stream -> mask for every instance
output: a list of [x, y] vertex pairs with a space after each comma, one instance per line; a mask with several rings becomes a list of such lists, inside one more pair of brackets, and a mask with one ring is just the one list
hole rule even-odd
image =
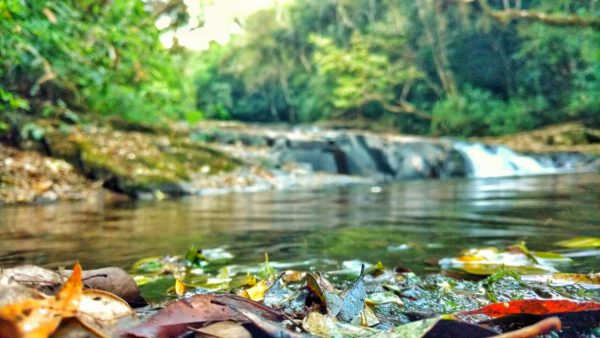
[[[417, 272], [437, 271], [435, 261], [439, 258], [458, 255], [462, 249], [474, 246], [505, 246], [524, 240], [531, 249], [561, 251], [553, 242], [575, 237], [600, 235], [600, 175], [592, 173], [494, 178], [401, 181], [376, 185], [358, 184], [307, 189], [303, 188], [206, 196], [194, 196], [157, 202], [131, 202], [112, 204], [97, 202], [65, 203], [46, 205], [14, 206], [0, 208], [0, 267], [28, 263], [51, 267], [68, 266], [78, 259], [86, 269], [108, 266], [130, 267], [136, 260], [144, 257], [183, 254], [190, 245], [206, 248], [224, 247], [235, 256], [233, 262], [239, 264], [255, 264], [263, 261], [264, 253], [268, 252], [272, 261], [293, 263], [299, 267], [337, 269], [347, 260], [360, 260], [372, 263], [379, 261], [390, 267], [401, 265]], [[574, 263], [560, 270], [582, 272], [597, 271], [599, 250], [584, 250], [575, 255]]]

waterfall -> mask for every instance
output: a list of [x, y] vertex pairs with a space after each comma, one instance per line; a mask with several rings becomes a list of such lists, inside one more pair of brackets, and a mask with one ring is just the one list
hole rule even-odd
[[460, 142], [456, 142], [453, 147], [462, 154], [467, 161], [470, 168], [469, 176], [478, 178], [491, 177], [499, 177], [523, 175], [548, 174], [557, 172], [557, 168], [548, 164], [544, 165], [534, 158], [529, 156], [519, 154], [504, 146], [493, 146], [475, 143]]

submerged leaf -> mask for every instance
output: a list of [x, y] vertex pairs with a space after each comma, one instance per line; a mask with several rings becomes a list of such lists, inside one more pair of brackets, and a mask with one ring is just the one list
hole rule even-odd
[[583, 248], [600, 247], [600, 237], [580, 237], [567, 240], [556, 242], [557, 245], [562, 247], [569, 248]]
[[471, 274], [480, 275], [490, 275], [504, 271], [515, 272], [521, 274], [540, 274], [557, 272], [553, 265], [559, 263], [570, 262], [569, 258], [558, 254], [547, 252], [537, 252], [528, 250], [523, 243], [509, 246], [508, 251], [502, 252], [495, 248], [482, 248], [470, 249], [464, 252], [461, 256], [453, 258], [444, 258], [438, 262], [444, 269], [459, 269]]
[[600, 274], [585, 274], [563, 273], [555, 273], [551, 275], [525, 275], [520, 278], [524, 281], [542, 282], [544, 283], [556, 286], [567, 285], [577, 285], [587, 289], [600, 289]]
[[388, 303], [394, 303], [400, 306], [404, 305], [401, 299], [395, 294], [391, 292], [376, 292], [368, 294], [365, 300], [366, 304], [378, 305]]

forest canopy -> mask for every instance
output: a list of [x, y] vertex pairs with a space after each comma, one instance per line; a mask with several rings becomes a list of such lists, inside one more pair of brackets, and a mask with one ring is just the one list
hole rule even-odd
[[245, 33], [226, 46], [213, 44], [209, 51], [201, 55], [201, 65], [196, 77], [198, 106], [208, 117], [254, 121], [308, 122], [326, 119], [359, 126], [390, 125], [403, 132], [461, 135], [496, 135], [515, 132], [572, 119], [586, 119], [599, 115], [600, 99], [597, 94], [600, 90], [600, 34], [596, 26], [600, 16], [600, 6], [594, 1], [519, 1], [363, 0], [359, 1], [333, 0], [317, 1], [297, 0], [288, 3], [280, 14], [275, 8], [256, 13], [245, 22]]
[[[444, 0], [303, 0], [275, 1], [273, 6], [236, 21], [244, 31], [226, 44], [213, 43], [207, 51], [192, 52], [176, 44], [168, 50], [160, 43], [160, 35], [190, 23], [186, 2], [180, 0], [80, 1], [0, 0], [0, 130], [27, 118], [66, 116], [70, 118], [113, 116], [136, 122], [153, 123], [183, 119], [193, 121], [200, 117], [261, 122], [304, 123], [322, 121], [353, 127], [385, 128], [407, 133], [467, 136], [506, 134], [570, 120], [592, 120], [600, 115], [600, 6], [596, 1]], [[158, 30], [156, 21], [166, 15], [170, 24]]]

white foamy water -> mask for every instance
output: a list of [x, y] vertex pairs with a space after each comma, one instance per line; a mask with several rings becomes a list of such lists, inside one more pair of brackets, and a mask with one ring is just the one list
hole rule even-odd
[[557, 173], [557, 168], [550, 166], [544, 165], [534, 158], [529, 156], [519, 154], [504, 146], [492, 146], [476, 143], [458, 142], [454, 144], [454, 148], [462, 154], [469, 162], [472, 170], [469, 176], [478, 178], [529, 175]]

